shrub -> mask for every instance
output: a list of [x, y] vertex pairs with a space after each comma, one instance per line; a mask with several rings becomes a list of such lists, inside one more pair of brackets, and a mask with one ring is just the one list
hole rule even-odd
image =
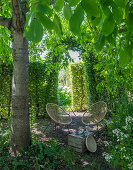
[[61, 106], [68, 106], [66, 105], [70, 106], [71, 102], [71, 89], [69, 87], [65, 86], [63, 87], [59, 87], [58, 90], [58, 104]]
[[110, 152], [106, 152], [103, 154], [105, 158], [108, 162], [112, 163], [115, 168], [120, 166], [125, 169], [133, 169], [133, 157], [132, 152], [133, 154], [133, 147], [132, 149], [133, 143], [133, 132], [132, 134], [133, 128], [133, 103], [126, 104], [128, 103], [125, 102], [119, 105], [118, 106], [116, 114], [114, 114], [111, 120], [111, 123], [108, 130], [109, 134], [109, 142], [106, 142], [106, 144], [107, 150]]

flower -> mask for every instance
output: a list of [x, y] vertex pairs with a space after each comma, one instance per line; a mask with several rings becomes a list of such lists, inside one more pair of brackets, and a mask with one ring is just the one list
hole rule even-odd
[[112, 160], [113, 158], [111, 154], [104, 152], [102, 155], [108, 162]]

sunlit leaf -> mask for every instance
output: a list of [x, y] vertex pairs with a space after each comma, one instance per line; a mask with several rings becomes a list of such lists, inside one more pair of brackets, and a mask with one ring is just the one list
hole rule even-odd
[[44, 15], [39, 14], [41, 13], [37, 13], [37, 16], [39, 20], [45, 28], [49, 30], [50, 32], [53, 28], [54, 30], [54, 23], [49, 19], [50, 18]]
[[75, 6], [82, 0], [69, 0], [69, 6]]
[[84, 11], [80, 3], [76, 8], [70, 19], [69, 26], [70, 24], [70, 30], [75, 34], [79, 34], [80, 32], [80, 27], [84, 18]]
[[43, 36], [43, 28], [39, 21], [35, 19], [31, 21], [30, 27], [27, 27], [25, 31], [24, 36], [28, 39], [26, 40], [32, 41], [36, 43], [40, 41], [41, 41], [41, 40]]
[[102, 28], [102, 30], [105, 36], [107, 36], [113, 32], [115, 26], [115, 22], [112, 15], [109, 15], [109, 16], [105, 18]]
[[30, 26], [31, 22], [34, 18], [34, 13], [32, 12], [28, 12], [26, 15], [26, 20], [25, 27]]
[[121, 48], [120, 51], [119, 56], [120, 58], [119, 63], [120, 61], [120, 65], [127, 65], [129, 62], [130, 57], [128, 52], [127, 48]]
[[55, 26], [54, 28], [56, 32], [58, 35], [62, 35], [63, 34], [62, 30], [62, 26], [60, 20], [60, 18], [55, 14], [53, 22], [54, 22]]
[[56, 0], [56, 2], [54, 6], [55, 10], [58, 12], [60, 12], [62, 9], [64, 5], [64, 0]]
[[39, 12], [43, 14], [41, 15], [46, 14], [47, 14], [51, 15], [52, 13], [52, 9], [46, 5], [44, 4], [45, 5], [39, 4], [38, 4], [36, 8], [36, 12]]
[[96, 2], [96, 0], [82, 0], [81, 3], [83, 8], [87, 14], [87, 17], [90, 18], [92, 16], [96, 17], [100, 17], [100, 11]]
[[67, 5], [65, 5], [64, 8], [64, 16], [68, 21], [71, 17], [72, 13], [71, 8]]

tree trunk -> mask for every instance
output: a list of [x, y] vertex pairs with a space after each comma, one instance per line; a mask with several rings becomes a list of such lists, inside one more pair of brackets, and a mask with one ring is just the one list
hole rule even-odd
[[23, 37], [24, 28], [26, 17], [27, 6], [27, 2], [28, 0], [23, 1], [21, 0], [11, 0], [12, 6], [12, 18], [5, 18], [1, 16], [0, 17], [0, 25], [1, 25], [8, 28], [11, 32], [12, 44], [13, 67], [13, 72], [12, 93], [12, 101], [11, 122], [11, 136], [10, 143], [11, 145], [10, 150], [13, 155], [16, 154], [21, 151], [22, 148], [26, 148], [27, 147], [31, 144], [30, 125], [29, 121], [28, 102], [28, 81], [29, 71], [28, 69], [29, 65], [28, 48], [28, 44], [27, 40]]
[[25, 38], [23, 38], [23, 34], [20, 34], [20, 32], [15, 31], [13, 32], [12, 33], [13, 39], [12, 44], [13, 52], [12, 50], [13, 56], [13, 73], [12, 92], [12, 104], [11, 123], [11, 142], [10, 140], [11, 147], [11, 151], [16, 154], [22, 149], [20, 148], [24, 148], [30, 145], [31, 142], [30, 133], [29, 115], [28, 110], [28, 69], [29, 65], [28, 50], [28, 44]]
[[26, 12], [22, 10], [24, 10], [25, 4], [21, 5], [21, 0], [12, 0], [12, 18], [11, 29], [12, 45], [13, 65], [13, 72], [12, 93], [12, 103], [11, 124], [11, 135], [10, 146], [11, 144], [10, 151], [14, 154], [16, 154], [20, 152], [22, 148], [24, 148], [23, 149], [27, 147], [31, 144], [30, 125], [29, 121], [28, 100], [28, 87], [29, 67], [28, 47], [28, 43], [27, 41], [23, 36], [25, 21], [26, 16]]

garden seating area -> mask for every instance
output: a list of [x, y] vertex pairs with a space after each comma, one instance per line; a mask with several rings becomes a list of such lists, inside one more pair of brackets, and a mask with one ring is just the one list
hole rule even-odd
[[[60, 137], [64, 138], [64, 135], [67, 137], [65, 144], [66, 143], [67, 143], [69, 147], [73, 148], [75, 151], [79, 152], [83, 152], [87, 150], [87, 148], [90, 152], [94, 152], [97, 150], [97, 146], [96, 142], [94, 138], [94, 132], [95, 131], [91, 132], [91, 129], [95, 129], [92, 127], [97, 126], [96, 132], [98, 131], [98, 127], [99, 123], [103, 120], [106, 114], [107, 110], [107, 105], [105, 102], [101, 101], [90, 106], [85, 112], [81, 113], [80, 118], [79, 120], [79, 117], [77, 117], [78, 121], [75, 125], [76, 126], [75, 129], [71, 129], [71, 133], [69, 130], [70, 126], [73, 122], [72, 116], [71, 115], [72, 113], [76, 120], [76, 115], [74, 112], [69, 113], [66, 112], [62, 107], [57, 105], [57, 104], [52, 103], [48, 103], [46, 106], [46, 110], [52, 122], [55, 126], [56, 135], [58, 136], [60, 132], [57, 132], [57, 131], [56, 127], [59, 126], [59, 127], [66, 126], [68, 130], [68, 134], [61, 135], [63, 136]], [[47, 125], [44, 131], [44, 133], [45, 133], [47, 129], [51, 124], [51, 123]], [[83, 125], [79, 127], [79, 122], [83, 124]], [[82, 123], [81, 121], [82, 119]]]

